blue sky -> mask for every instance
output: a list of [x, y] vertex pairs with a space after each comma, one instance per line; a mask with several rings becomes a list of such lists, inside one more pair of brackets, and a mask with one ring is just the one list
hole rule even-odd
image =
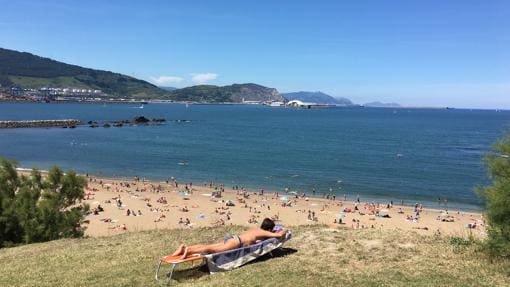
[[510, 1], [431, 0], [425, 1], [194, 1], [76, 1], [51, 1], [0, 0], [0, 47], [24, 51], [82, 66], [119, 72], [164, 85], [182, 87], [200, 83], [220, 85], [252, 82], [276, 88], [281, 92], [300, 91], [322, 91], [337, 97], [346, 97], [357, 103], [373, 101], [397, 102], [409, 106], [443, 106], [491, 108], [510, 108]]

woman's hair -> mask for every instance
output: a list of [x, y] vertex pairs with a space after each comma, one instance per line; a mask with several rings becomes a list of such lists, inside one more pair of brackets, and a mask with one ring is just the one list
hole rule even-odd
[[275, 225], [274, 221], [268, 218], [265, 218], [262, 223], [260, 228], [264, 230], [272, 232]]

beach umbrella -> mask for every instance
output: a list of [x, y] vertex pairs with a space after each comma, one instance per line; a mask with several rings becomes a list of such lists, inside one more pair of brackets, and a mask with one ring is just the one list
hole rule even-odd
[[283, 201], [288, 201], [289, 200], [288, 197], [284, 196], [281, 196], [279, 199]]

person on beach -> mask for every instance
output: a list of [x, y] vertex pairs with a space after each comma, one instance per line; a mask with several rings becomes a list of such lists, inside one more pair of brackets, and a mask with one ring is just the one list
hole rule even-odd
[[277, 232], [273, 232], [275, 225], [274, 221], [268, 218], [265, 218], [260, 227], [250, 229], [239, 235], [233, 236], [225, 241], [222, 241], [218, 243], [206, 245], [199, 245], [187, 246], [182, 243], [172, 255], [173, 256], [177, 256], [181, 255], [181, 259], [185, 259], [188, 254], [208, 254], [226, 251], [251, 245], [258, 241], [267, 239], [268, 238], [280, 238], [286, 234], [288, 230], [285, 228]]

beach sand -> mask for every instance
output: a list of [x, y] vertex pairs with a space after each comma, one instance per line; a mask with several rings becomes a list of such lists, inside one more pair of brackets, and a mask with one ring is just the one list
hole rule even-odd
[[[358, 203], [349, 201], [298, 197], [294, 194], [255, 191], [251, 190], [236, 190], [226, 187], [221, 193], [221, 197], [212, 197], [213, 191], [222, 189], [222, 187], [209, 183], [194, 183], [187, 186], [183, 183], [176, 185], [174, 181], [164, 182], [154, 182], [143, 180], [110, 179], [93, 177], [88, 177], [85, 202], [89, 204], [92, 212], [100, 205], [104, 211], [92, 213], [85, 218], [89, 221], [86, 231], [87, 236], [106, 236], [126, 232], [155, 229], [173, 229], [225, 225], [258, 226], [265, 217], [277, 217], [279, 223], [287, 226], [317, 224], [326, 224], [339, 227], [371, 229], [375, 231], [396, 229], [413, 230], [420, 234], [432, 235], [437, 234], [466, 237], [471, 234], [477, 237], [485, 237], [484, 223], [481, 213], [449, 210], [422, 208], [416, 221], [411, 218], [416, 217], [415, 206], [399, 206], [396, 201], [389, 209], [386, 202], [380, 205], [362, 202]], [[387, 213], [390, 218], [376, 216], [377, 211], [381, 214]], [[476, 228], [467, 228], [468, 224], [476, 224]], [[343, 224], [333, 223], [340, 218]], [[226, 206], [229, 200], [235, 206]], [[442, 219], [450, 220], [454, 222], [443, 221]]]

